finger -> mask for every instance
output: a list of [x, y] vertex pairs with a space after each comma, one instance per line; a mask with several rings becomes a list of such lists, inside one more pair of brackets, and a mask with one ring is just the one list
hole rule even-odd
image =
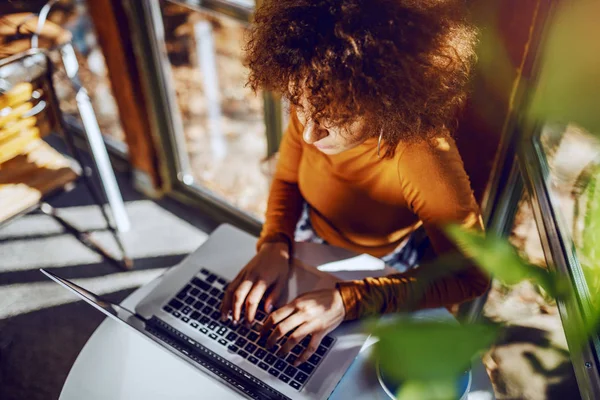
[[248, 294], [246, 298], [246, 321], [251, 324], [254, 320], [258, 306], [263, 296], [266, 291], [268, 286], [263, 280], [256, 282]]
[[287, 354], [307, 336], [307, 335], [312, 333], [315, 329], [313, 324], [306, 322], [298, 327], [288, 338], [284, 345], [280, 348], [280, 354]]
[[317, 350], [321, 342], [325, 335], [325, 332], [314, 332], [308, 346], [306, 348], [299, 356], [297, 360], [294, 362], [294, 366], [298, 367], [297, 366], [307, 361]]
[[223, 321], [226, 320], [229, 313], [232, 309], [232, 302], [233, 294], [239, 285], [238, 283], [240, 278], [241, 274], [231, 282], [230, 282], [225, 291], [221, 306], [221, 318]]
[[241, 318], [241, 311], [245, 300], [253, 285], [252, 281], [246, 279], [239, 285], [233, 294], [232, 302], [232, 306], [233, 322], [239, 322]]
[[288, 304], [271, 313], [264, 323], [263, 328], [261, 332], [261, 336], [268, 334], [271, 329], [280, 322], [291, 315], [295, 309], [292, 305]]
[[291, 315], [275, 326], [271, 334], [267, 340], [267, 347], [270, 348], [274, 346], [282, 338], [289, 332], [306, 322], [306, 315], [297, 313]]
[[284, 284], [278, 281], [279, 282], [276, 282], [273, 288], [267, 297], [264, 304], [265, 306], [265, 311], [270, 314], [273, 310], [283, 291], [284, 285]]

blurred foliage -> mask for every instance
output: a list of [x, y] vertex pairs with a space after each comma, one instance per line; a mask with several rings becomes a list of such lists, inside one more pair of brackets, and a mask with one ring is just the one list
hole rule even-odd
[[446, 229], [446, 233], [453, 239], [463, 253], [474, 261], [483, 269], [495, 278], [508, 285], [514, 285], [524, 280], [531, 279], [541, 286], [547, 293], [556, 298], [567, 292], [564, 282], [557, 278], [549, 271], [529, 263], [519, 256], [518, 252], [506, 239], [490, 234], [484, 235], [483, 233], [467, 230], [457, 225], [449, 225]]
[[374, 354], [386, 376], [395, 382], [404, 382], [400, 389], [399, 398], [406, 399], [452, 399], [455, 395], [457, 379], [469, 368], [471, 360], [475, 354], [488, 348], [494, 341], [498, 332], [498, 326], [481, 324], [461, 325], [453, 321], [416, 321], [406, 318], [375, 326], [372, 330], [379, 340], [375, 347]]
[[542, 120], [574, 122], [592, 132], [600, 133], [600, 116], [597, 105], [600, 98], [600, 46], [598, 40], [600, 36], [600, 25], [597, 20], [600, 13], [600, 3], [596, 0], [558, 1], [542, 50], [540, 75], [532, 101], [530, 115], [534, 120]]

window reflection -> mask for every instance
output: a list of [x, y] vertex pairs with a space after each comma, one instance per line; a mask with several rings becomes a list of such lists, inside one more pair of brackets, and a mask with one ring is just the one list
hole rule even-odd
[[267, 147], [263, 114], [263, 98], [245, 87], [248, 71], [243, 65], [243, 44], [246, 24], [226, 16], [194, 10], [165, 0], [160, 0], [167, 50], [185, 137], [185, 148], [195, 183], [223, 198], [228, 202], [260, 219], [264, 214], [268, 192], [268, 179], [262, 164]]
[[545, 125], [538, 140], [546, 158], [548, 173], [545, 181], [552, 198], [554, 208], [558, 211], [562, 227], [572, 242], [580, 265], [586, 278], [586, 282], [591, 293], [600, 293], [600, 188], [597, 181], [600, 177], [600, 141], [594, 136], [577, 126], [571, 124], [566, 126], [554, 125]]

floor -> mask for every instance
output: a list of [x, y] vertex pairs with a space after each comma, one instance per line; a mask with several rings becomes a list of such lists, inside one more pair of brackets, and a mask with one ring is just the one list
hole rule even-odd
[[[14, 221], [0, 229], [0, 400], [39, 400], [57, 399], [70, 368], [84, 344], [103, 319], [103, 315], [75, 298], [69, 293], [43, 276], [38, 268], [46, 268], [64, 277], [72, 279], [86, 287], [118, 302], [138, 287], [150, 281], [181, 260], [204, 241], [209, 233], [216, 227], [215, 223], [172, 201], [152, 201], [133, 191], [126, 173], [117, 174], [133, 229], [123, 236], [126, 247], [135, 261], [135, 270], [126, 272], [87, 248], [71, 235], [67, 234], [53, 219], [41, 214], [29, 214]], [[93, 232], [94, 237], [112, 251], [118, 251], [97, 208], [82, 184], [75, 189], [49, 202], [59, 209], [63, 216], [78, 225], [80, 229]]]

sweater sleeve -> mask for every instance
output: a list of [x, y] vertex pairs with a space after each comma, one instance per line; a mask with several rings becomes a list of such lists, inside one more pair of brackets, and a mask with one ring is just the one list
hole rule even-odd
[[[482, 229], [482, 220], [470, 186], [470, 182], [455, 144], [450, 137], [440, 137], [431, 142], [420, 141], [409, 145], [403, 150], [398, 163], [398, 171], [402, 192], [410, 208], [420, 219], [435, 251], [438, 256], [455, 250], [453, 243], [446, 237], [441, 228], [446, 223], [458, 223], [467, 228]], [[338, 287], [344, 301], [347, 321], [376, 314], [445, 306], [466, 301], [483, 294], [489, 285], [489, 278], [476, 267], [466, 263], [460, 270], [453, 270], [449, 265], [447, 271], [439, 270], [439, 265], [426, 265], [406, 273], [377, 278], [369, 278], [362, 280], [338, 283]]]
[[298, 185], [298, 174], [302, 151], [302, 134], [304, 129], [298, 118], [294, 109], [292, 108], [290, 122], [283, 137], [279, 152], [279, 156], [273, 181], [271, 185], [263, 228], [257, 244], [257, 250], [266, 242], [286, 241], [292, 252], [295, 227], [302, 210], [303, 200]]

